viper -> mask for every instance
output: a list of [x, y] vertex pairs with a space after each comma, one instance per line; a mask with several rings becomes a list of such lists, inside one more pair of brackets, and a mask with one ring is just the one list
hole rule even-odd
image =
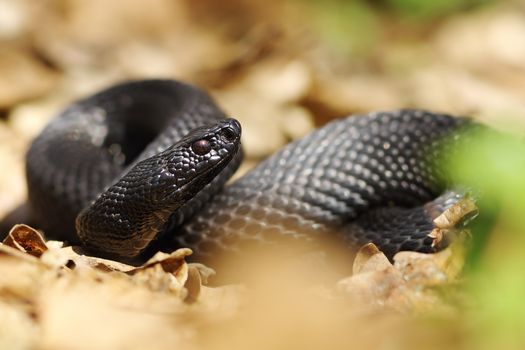
[[437, 164], [459, 146], [463, 131], [478, 125], [468, 119], [419, 110], [399, 110], [351, 116], [333, 121], [285, 147], [234, 182], [225, 184], [241, 163], [241, 127], [238, 121], [228, 118], [205, 92], [193, 86], [173, 80], [144, 80], [119, 84], [72, 104], [51, 121], [34, 141], [27, 152], [26, 167], [29, 203], [34, 221], [48, 234], [75, 244], [82, 244], [95, 253], [126, 259], [138, 256], [151, 247], [190, 247], [198, 257], [212, 257], [221, 252], [240, 252], [249, 244], [278, 244], [283, 239], [314, 241], [333, 234], [351, 248], [372, 241], [390, 258], [401, 249], [433, 253], [446, 245], [446, 239], [438, 245], [428, 234], [434, 229], [434, 218], [462, 198], [463, 194], [448, 188], [443, 169]]

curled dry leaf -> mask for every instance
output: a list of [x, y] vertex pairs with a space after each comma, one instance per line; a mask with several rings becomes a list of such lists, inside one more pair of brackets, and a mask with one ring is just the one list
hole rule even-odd
[[183, 273], [179, 273], [178, 277], [171, 273], [167, 273], [162, 269], [161, 265], [154, 265], [149, 268], [138, 271], [131, 276], [130, 277], [136, 284], [145, 286], [152, 291], [160, 291], [175, 294], [180, 294], [182, 298], [186, 298], [187, 292], [184, 288], [184, 285], [188, 278], [188, 269], [186, 264], [184, 262], [183, 269], [182, 267]]
[[188, 277], [184, 285], [187, 291], [187, 296], [185, 300], [190, 303], [197, 301], [201, 293], [203, 285], [207, 284], [210, 277], [216, 274], [215, 270], [204, 265], [200, 263], [189, 263], [188, 266]]
[[450, 229], [455, 227], [466, 220], [470, 219], [478, 214], [478, 209], [474, 200], [470, 197], [465, 197], [456, 203], [446, 210], [434, 220], [434, 224], [438, 227], [442, 229]]
[[[57, 267], [66, 267], [72, 269], [81, 269], [90, 268], [105, 272], [116, 272], [125, 273], [137, 282], [146, 283], [154, 290], [159, 290], [167, 288], [172, 288], [179, 290], [186, 282], [188, 278], [188, 267], [184, 258], [192, 253], [190, 249], [180, 249], [169, 254], [159, 252], [140, 267], [136, 267], [115, 261], [86, 255], [81, 247], [74, 246], [74, 247], [69, 246], [64, 248], [50, 249], [43, 254], [41, 260], [47, 264]], [[202, 274], [207, 276], [213, 272], [206, 272], [206, 267], [202, 265], [196, 272], [203, 271]], [[174, 285], [170, 287], [169, 286], [174, 283]]]
[[339, 281], [336, 287], [338, 292], [369, 304], [388, 306], [398, 310], [421, 310], [433, 307], [440, 302], [439, 296], [430, 288], [448, 283], [455, 280], [463, 267], [464, 255], [464, 246], [462, 240], [457, 240], [451, 246], [436, 254], [427, 254], [408, 251], [399, 253], [394, 256], [395, 265], [391, 264], [383, 253], [372, 243], [364, 245], [357, 253], [353, 267], [354, 275]]
[[339, 281], [336, 287], [338, 291], [364, 302], [376, 305], [387, 305], [399, 309], [406, 309], [410, 304], [409, 290], [406, 289], [406, 285], [401, 274], [392, 265], [385, 256], [372, 242], [363, 246], [358, 252], [354, 261], [353, 269], [354, 275]]
[[[169, 254], [160, 252], [157, 253], [143, 265], [126, 272], [136, 283], [142, 284], [147, 286], [154, 291], [167, 291], [179, 294], [183, 294], [183, 299], [188, 294], [184, 287], [189, 275], [188, 266], [184, 258], [192, 253], [191, 249], [183, 248], [175, 251]], [[192, 284], [194, 288], [196, 287]]]
[[4, 239], [3, 244], [9, 246], [36, 257], [40, 257], [44, 252], [48, 250], [44, 239], [40, 232], [27, 225], [22, 224], [18, 224], [13, 227], [10, 231], [7, 237]]
[[463, 240], [459, 239], [451, 244], [449, 247], [435, 254], [426, 254], [406, 251], [397, 253], [394, 257], [394, 265], [398, 271], [400, 271], [406, 281], [412, 285], [425, 286], [432, 286], [441, 285], [456, 280], [464, 265], [465, 251]]
[[376, 245], [372, 243], [368, 243], [361, 247], [356, 256], [354, 260], [353, 269], [353, 275], [372, 271], [376, 271], [389, 268], [392, 266], [384, 254], [380, 251]]
[[184, 285], [187, 291], [187, 295], [185, 299], [188, 303], [196, 302], [200, 294], [202, 285], [202, 281], [201, 276], [198, 269], [193, 266], [188, 266], [188, 277]]
[[427, 235], [433, 239], [432, 246], [437, 246], [446, 238], [452, 238], [459, 232], [457, 228], [459, 226], [463, 223], [468, 221], [477, 216], [479, 211], [473, 198], [467, 196], [450, 207], [437, 217], [433, 221], [436, 227]]
[[406, 310], [410, 309], [411, 291], [406, 288], [405, 282], [399, 272], [393, 268], [375, 271], [371, 271], [355, 275], [344, 279], [338, 282], [336, 288], [338, 293], [347, 296], [359, 302], [379, 306], [388, 306], [398, 310]]
[[189, 267], [194, 268], [199, 272], [201, 280], [202, 280], [203, 284], [208, 284], [208, 279], [215, 275], [216, 275], [216, 271], [213, 269], [201, 263], [188, 263]]
[[141, 271], [151, 268], [156, 265], [159, 265], [163, 271], [173, 273], [176, 277], [182, 278], [185, 274], [184, 269], [188, 268], [183, 266], [185, 263], [184, 258], [192, 254], [191, 249], [186, 248], [182, 248], [168, 254], [168, 253], [159, 252], [157, 253], [145, 263], [141, 266], [132, 270], [128, 271], [128, 274], [133, 275]]

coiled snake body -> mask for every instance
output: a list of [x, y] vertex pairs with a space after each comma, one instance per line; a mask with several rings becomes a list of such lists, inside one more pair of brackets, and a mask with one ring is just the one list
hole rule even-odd
[[390, 257], [399, 250], [436, 251], [428, 234], [433, 228], [431, 212], [437, 208], [441, 210], [457, 200], [455, 192], [443, 192], [440, 170], [433, 164], [445, 151], [440, 141], [472, 122], [466, 119], [416, 110], [403, 110], [370, 114], [337, 120], [290, 144], [238, 180], [223, 188], [224, 184], [241, 162], [240, 125], [234, 119], [228, 119], [205, 93], [189, 85], [169, 80], [149, 80], [121, 84], [73, 104], [52, 121], [34, 141], [27, 155], [27, 177], [30, 205], [35, 219], [45, 231], [74, 243], [80, 242], [97, 252], [127, 258], [139, 255], [154, 241], [169, 241], [171, 246], [191, 247], [198, 255], [204, 256], [218, 252], [240, 250], [245, 242], [274, 242], [283, 237], [311, 239], [335, 231], [350, 245], [373, 242]]

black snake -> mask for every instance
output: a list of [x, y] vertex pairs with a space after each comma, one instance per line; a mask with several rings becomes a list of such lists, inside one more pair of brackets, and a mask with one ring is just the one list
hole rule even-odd
[[[474, 123], [467, 119], [417, 110], [402, 110], [354, 116], [334, 121], [287, 146], [230, 185], [223, 186], [241, 162], [240, 138], [241, 128], [237, 121], [227, 118], [204, 92], [190, 85], [170, 80], [146, 80], [117, 85], [73, 104], [51, 121], [33, 142], [27, 154], [27, 178], [30, 207], [35, 220], [46, 232], [75, 244], [81, 243], [100, 254], [129, 258], [137, 256], [150, 246], [189, 247], [203, 257], [223, 251], [239, 251], [247, 244], [277, 242], [283, 238], [312, 240], [336, 232], [350, 247], [372, 241], [390, 257], [399, 250], [430, 252], [437, 250], [428, 234], [433, 228], [432, 217], [461, 197], [457, 193], [445, 190], [440, 169], [434, 163], [454, 145], [454, 137], [461, 129]], [[443, 148], [443, 138], [453, 140]]]

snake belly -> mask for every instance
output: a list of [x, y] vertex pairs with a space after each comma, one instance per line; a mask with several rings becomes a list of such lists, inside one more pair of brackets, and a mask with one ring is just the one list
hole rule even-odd
[[[130, 258], [142, 253], [152, 241], [156, 249], [192, 248], [198, 257], [211, 258], [222, 252], [240, 252], [246, 243], [266, 244], [286, 239], [313, 240], [336, 232], [350, 247], [372, 241], [390, 257], [399, 250], [432, 252], [442, 247], [434, 246], [428, 234], [434, 226], [428, 208], [436, 199], [436, 206], [445, 208], [461, 196], [443, 187], [441, 170], [434, 163], [453, 147], [453, 142], [444, 148], [442, 142], [472, 123], [468, 119], [418, 110], [398, 110], [350, 117], [334, 121], [287, 146], [236, 181], [223, 188], [225, 182], [239, 165], [242, 155], [235, 147], [227, 161], [199, 190], [179, 198], [176, 211], [161, 207], [162, 196], [155, 194], [153, 215], [163, 221], [155, 223], [159, 239], [152, 237], [146, 241], [134, 233], [108, 232], [114, 223], [102, 222], [103, 230], [97, 233], [85, 232], [80, 234], [82, 243], [100, 253]], [[75, 103], [53, 120], [33, 143], [27, 155], [27, 174], [30, 204], [36, 220], [43, 229], [73, 243], [80, 243], [74, 220], [80, 212], [94, 211], [95, 223], [120, 217], [110, 206], [116, 200], [125, 210], [128, 198], [140, 199], [141, 193], [151, 185], [151, 180], [138, 188], [121, 179], [124, 174], [145, 175], [160, 162], [147, 160], [172, 147], [183, 147], [180, 143], [191, 130], [210, 123], [218, 123], [226, 117], [207, 95], [195, 87], [174, 81], [150, 80], [122, 84]], [[109, 189], [117, 185], [119, 189], [98, 207], [92, 204], [105, 197]], [[187, 171], [197, 167], [182, 154], [177, 160], [187, 163]], [[139, 164], [142, 170], [133, 172]]]

